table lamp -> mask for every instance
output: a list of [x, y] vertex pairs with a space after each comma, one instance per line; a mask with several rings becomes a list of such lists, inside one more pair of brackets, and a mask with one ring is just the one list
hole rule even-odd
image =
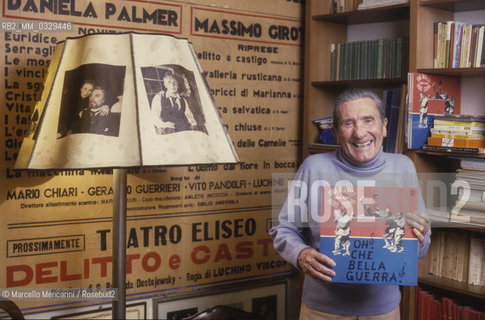
[[191, 44], [188, 40], [161, 34], [145, 34], [129, 32], [117, 34], [96, 34], [67, 39], [57, 44], [44, 84], [44, 90], [40, 100], [35, 107], [15, 165], [15, 169], [86, 169], [113, 168], [113, 287], [118, 289], [118, 300], [113, 300], [113, 318], [125, 319], [126, 293], [126, 206], [127, 168], [146, 166], [175, 166], [214, 163], [233, 163], [238, 161], [238, 157], [212, 97]]

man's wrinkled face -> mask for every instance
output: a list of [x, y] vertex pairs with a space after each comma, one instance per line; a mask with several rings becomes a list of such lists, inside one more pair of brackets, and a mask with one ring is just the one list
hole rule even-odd
[[344, 153], [356, 164], [364, 164], [374, 159], [379, 152], [382, 146], [384, 137], [388, 134], [386, 128], [387, 122], [387, 118], [382, 121], [378, 110], [373, 100], [369, 98], [360, 98], [355, 100], [343, 103], [339, 108], [340, 122], [337, 129], [332, 129]]

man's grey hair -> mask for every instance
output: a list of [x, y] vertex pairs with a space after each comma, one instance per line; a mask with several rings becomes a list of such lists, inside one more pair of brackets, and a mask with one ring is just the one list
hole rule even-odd
[[383, 104], [381, 99], [376, 93], [369, 89], [363, 89], [354, 88], [350, 89], [347, 89], [336, 98], [333, 110], [333, 127], [337, 130], [340, 122], [340, 114], [339, 109], [342, 104], [362, 98], [369, 98], [374, 101], [377, 108], [382, 122], [385, 118], [385, 112]]

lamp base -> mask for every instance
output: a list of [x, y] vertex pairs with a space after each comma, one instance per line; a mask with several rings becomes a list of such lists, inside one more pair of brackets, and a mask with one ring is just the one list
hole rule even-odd
[[113, 300], [112, 305], [112, 313], [113, 319], [126, 319], [126, 231], [127, 227], [126, 218], [126, 206], [127, 174], [127, 169], [120, 168], [113, 170], [113, 190], [114, 194], [113, 211], [112, 250], [112, 287], [117, 289], [117, 299]]

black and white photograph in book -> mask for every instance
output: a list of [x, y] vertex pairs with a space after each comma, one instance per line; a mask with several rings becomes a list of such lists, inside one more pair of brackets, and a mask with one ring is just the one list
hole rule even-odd
[[125, 74], [125, 66], [117, 66], [102, 64], [85, 64], [73, 70], [67, 71], [65, 73], [57, 135], [58, 140], [70, 134], [87, 134], [87, 133], [111, 136], [118, 136], [119, 132], [121, 113], [121, 103], [123, 95], [123, 90]]
[[202, 112], [200, 98], [198, 94], [198, 90], [193, 73], [179, 65], [162, 65], [154, 67], [142, 67], [141, 69], [144, 80], [146, 91], [154, 120], [154, 128], [157, 134], [161, 135], [190, 130], [194, 130], [203, 132], [207, 134], [205, 123], [205, 118]]

